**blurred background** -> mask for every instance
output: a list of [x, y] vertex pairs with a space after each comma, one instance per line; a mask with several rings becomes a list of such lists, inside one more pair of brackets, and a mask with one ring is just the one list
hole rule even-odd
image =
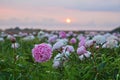
[[110, 31], [120, 26], [120, 0], [0, 0], [0, 29], [2, 29], [2, 30], [15, 28], [20, 29], [36, 29], [55, 30], [72, 30], [76, 31], [85, 30], [95, 30]]

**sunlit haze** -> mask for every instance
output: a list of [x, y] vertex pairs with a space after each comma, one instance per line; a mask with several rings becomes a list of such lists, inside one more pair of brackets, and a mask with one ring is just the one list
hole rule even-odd
[[66, 21], [66, 23], [71, 23], [71, 19], [67, 18]]
[[19, 26], [21, 28], [35, 28], [39, 29], [56, 30], [111, 30], [119, 26], [120, 26], [120, 0], [49, 0], [51, 1], [47, 0], [0, 0], [0, 29], [13, 28], [14, 28], [17, 26]]

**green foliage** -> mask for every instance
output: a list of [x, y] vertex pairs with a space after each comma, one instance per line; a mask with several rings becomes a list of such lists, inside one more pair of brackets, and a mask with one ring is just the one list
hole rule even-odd
[[[75, 53], [71, 53], [71, 54], [68, 60], [63, 63], [62, 67], [55, 69], [52, 67], [54, 56], [56, 56], [57, 52], [54, 51], [53, 54], [52, 58], [48, 61], [43, 63], [36, 63], [32, 57], [32, 55], [31, 51], [35, 44], [38, 44], [42, 42], [37, 39], [36, 39], [33, 41], [28, 41], [28, 42], [20, 40], [18, 37], [17, 41], [20, 45], [20, 48], [19, 48], [14, 51], [15, 50], [11, 48], [11, 42], [8, 40], [5, 41], [0, 43], [0, 80], [120, 80], [120, 47], [115, 49], [103, 49], [101, 48], [96, 50], [95, 48], [89, 49], [92, 53], [91, 57], [89, 58], [84, 59], [83, 61], [79, 60], [78, 56], [75, 51]], [[77, 45], [78, 44], [74, 45], [76, 51]]]

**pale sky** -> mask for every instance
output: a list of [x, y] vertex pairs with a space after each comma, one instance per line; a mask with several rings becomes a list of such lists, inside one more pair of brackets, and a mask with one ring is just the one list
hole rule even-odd
[[[51, 30], [55, 29], [60, 30], [111, 30], [119, 26], [120, 26], [120, 0], [0, 0], [0, 29], [4, 29], [12, 27], [13, 28], [17, 26], [18, 26], [21, 28], [38, 28]], [[70, 18], [71, 19], [71, 23], [66, 23], [66, 18]]]

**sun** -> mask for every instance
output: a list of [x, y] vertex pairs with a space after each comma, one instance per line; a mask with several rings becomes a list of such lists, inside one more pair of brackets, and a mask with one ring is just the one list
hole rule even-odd
[[66, 23], [71, 23], [71, 19], [70, 18], [66, 18]]

